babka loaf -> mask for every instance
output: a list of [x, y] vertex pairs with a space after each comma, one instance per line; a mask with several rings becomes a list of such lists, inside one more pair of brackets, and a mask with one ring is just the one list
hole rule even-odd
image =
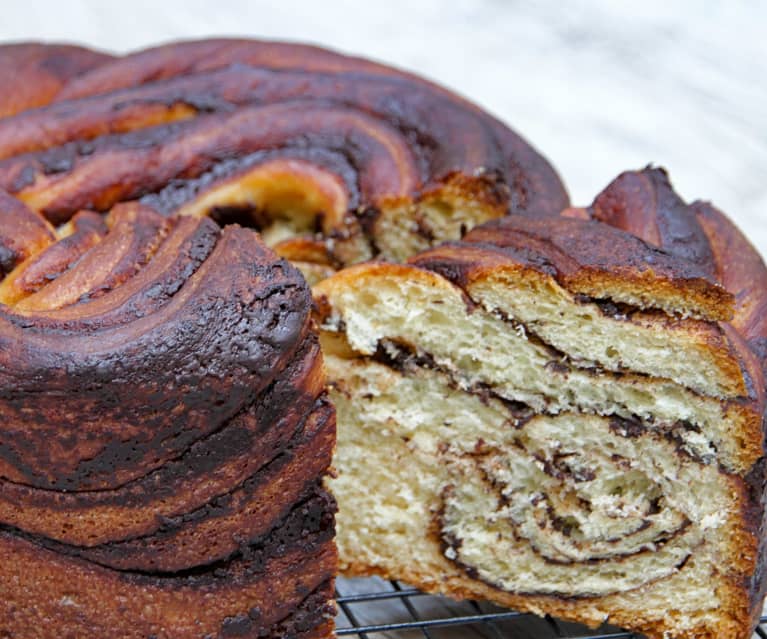
[[606, 619], [656, 636], [746, 638], [763, 599], [763, 434], [767, 275], [759, 257], [726, 218], [708, 205], [682, 203], [658, 169], [623, 175], [586, 209], [571, 209], [563, 186], [546, 160], [504, 125], [460, 97], [408, 73], [313, 47], [242, 40], [209, 40], [166, 45], [119, 58], [70, 46], [27, 44], [0, 47], [0, 458], [0, 635], [12, 637], [326, 637], [332, 633], [334, 501], [323, 487], [335, 436], [306, 280], [318, 284], [315, 301], [341, 429], [333, 490], [339, 500], [342, 565], [349, 574], [382, 574], [454, 596], [487, 598], [510, 606], [597, 624]]
[[507, 213], [554, 214], [567, 205], [565, 190], [547, 162], [510, 130], [463, 99], [416, 77], [370, 62], [306, 46], [238, 40], [210, 40], [164, 46], [118, 58], [76, 47], [29, 44], [0, 47], [0, 416], [0, 635], [19, 639], [57, 637], [324, 637], [331, 633], [334, 503], [321, 484], [334, 446], [335, 416], [325, 397], [317, 334], [311, 323], [311, 294], [301, 274], [259, 242], [256, 234], [315, 281], [345, 265], [377, 256], [399, 260]]
[[659, 168], [621, 174], [587, 209], [568, 209], [555, 218], [512, 216], [477, 227], [462, 240], [424, 251], [404, 265], [373, 263], [349, 268], [315, 286], [323, 349], [338, 420], [337, 478], [329, 482], [340, 504], [338, 541], [343, 571], [351, 575], [377, 574], [404, 580], [430, 592], [490, 600], [521, 610], [555, 615], [596, 626], [606, 621], [659, 638], [748, 639], [761, 610], [765, 587], [764, 506], [765, 489], [764, 430], [767, 339], [767, 270], [756, 252], [721, 212], [706, 203], [684, 204]]

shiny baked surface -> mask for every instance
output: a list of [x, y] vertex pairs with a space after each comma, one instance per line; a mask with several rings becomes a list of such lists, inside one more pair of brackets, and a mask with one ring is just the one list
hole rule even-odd
[[[551, 165], [514, 132], [467, 101], [420, 78], [378, 64], [306, 46], [239, 40], [210, 40], [163, 46], [103, 63], [84, 73], [75, 67], [54, 96], [42, 90], [45, 64], [29, 71], [23, 82], [40, 86], [41, 95], [28, 98], [26, 104], [50, 103], [24, 112], [25, 104], [10, 99], [19, 76], [11, 76], [2, 110], [9, 116], [0, 121], [0, 187], [59, 225], [82, 208], [108, 210], [119, 201], [141, 198], [166, 214], [199, 215], [236, 210], [257, 211], [250, 217], [270, 245], [296, 262], [301, 255], [319, 275], [326, 269], [380, 255], [401, 259], [440, 240], [457, 238], [475, 224], [511, 213], [554, 214], [567, 205], [567, 196]], [[9, 64], [27, 50], [8, 49]]]

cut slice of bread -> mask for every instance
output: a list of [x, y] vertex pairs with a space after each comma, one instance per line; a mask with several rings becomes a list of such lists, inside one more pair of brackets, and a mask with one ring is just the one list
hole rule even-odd
[[721, 214], [706, 204], [685, 205], [672, 190], [663, 171], [652, 169], [622, 175], [587, 209], [572, 209], [555, 218], [510, 217], [476, 228], [462, 241], [427, 250], [404, 265], [376, 263], [349, 268], [314, 287], [332, 396], [338, 411], [339, 441], [331, 487], [339, 502], [339, 546], [345, 573], [401, 579], [432, 593], [487, 599], [522, 610], [556, 615], [596, 626], [606, 621], [657, 637], [747, 639], [761, 609], [763, 594], [763, 451], [765, 310], [767, 271], [755, 251]]

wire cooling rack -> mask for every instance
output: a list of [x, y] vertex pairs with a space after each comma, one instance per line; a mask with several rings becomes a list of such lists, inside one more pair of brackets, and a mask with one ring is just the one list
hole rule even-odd
[[[641, 635], [606, 626], [595, 631], [580, 625], [506, 610], [488, 604], [475, 602], [454, 602], [445, 598], [427, 595], [397, 582], [373, 579], [339, 579], [337, 589], [339, 612], [337, 619], [337, 635], [365, 639], [617, 639], [642, 639]], [[753, 639], [767, 639], [767, 616], [763, 616]]]

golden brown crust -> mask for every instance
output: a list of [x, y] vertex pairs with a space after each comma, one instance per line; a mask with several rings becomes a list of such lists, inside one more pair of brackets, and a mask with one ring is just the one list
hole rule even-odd
[[764, 383], [758, 370], [767, 360], [767, 269], [761, 256], [733, 223], [710, 203], [697, 201], [687, 205], [674, 191], [664, 169], [649, 167], [641, 171], [623, 173], [600, 194], [586, 212], [591, 218], [600, 220], [628, 232], [661, 249], [683, 263], [696, 266], [709, 281], [725, 290], [732, 301], [732, 315], [713, 317], [727, 320], [754, 355], [741, 348], [742, 365], [757, 389], [755, 395], [762, 398]]
[[554, 278], [572, 293], [627, 302], [683, 316], [691, 315], [721, 322], [714, 330], [719, 337], [712, 337], [711, 346], [731, 362], [722, 364], [733, 381], [732, 391], [749, 399], [760, 416], [765, 410], [765, 389], [763, 367], [767, 353], [767, 269], [759, 255], [731, 222], [710, 205], [698, 202], [687, 206], [673, 190], [664, 170], [647, 168], [642, 171], [621, 173], [594, 201], [590, 209], [570, 209], [557, 219], [533, 219], [513, 216], [486, 224], [468, 233], [461, 244], [448, 244], [423, 253], [410, 260], [415, 265], [435, 270], [461, 286], [485, 269], [508, 265], [531, 268]]
[[[53, 274], [63, 273], [89, 250], [97, 245], [109, 230], [102, 215], [88, 211], [80, 211], [65, 228], [66, 233], [60, 233], [63, 238], [50, 244], [40, 251], [34, 251], [34, 257], [26, 263], [19, 262], [0, 284], [0, 302], [11, 305], [39, 291], [49, 283]], [[28, 251], [30, 246], [29, 242], [23, 242]], [[6, 212], [12, 209], [6, 208]]]
[[751, 244], [726, 216], [710, 204], [703, 202], [696, 202], [692, 205], [698, 222], [705, 233], [712, 249], [715, 271], [723, 286], [732, 293], [736, 301], [735, 313], [731, 323], [756, 354], [762, 362], [767, 362], [767, 270], [761, 257]]
[[474, 244], [486, 244], [500, 249], [513, 260], [533, 265], [554, 275], [561, 284], [574, 292], [598, 298], [611, 297], [619, 300], [621, 295], [636, 298], [638, 306], [661, 308], [672, 313], [724, 320], [731, 319], [733, 310], [733, 296], [694, 264], [647, 243], [633, 235], [598, 222], [564, 217], [555, 219], [534, 219], [519, 217], [510, 217], [478, 228], [466, 236], [465, 241]]

